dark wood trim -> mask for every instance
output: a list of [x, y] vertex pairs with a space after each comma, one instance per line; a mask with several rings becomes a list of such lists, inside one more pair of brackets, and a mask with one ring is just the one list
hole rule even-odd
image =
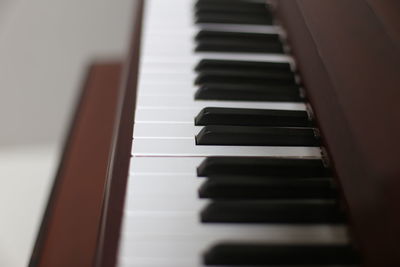
[[399, 103], [400, 95], [399, 84], [400, 48], [398, 40], [398, 23], [399, 15], [392, 12], [399, 6], [398, 1], [340, 0], [279, 0], [278, 11], [287, 31], [308, 94], [337, 175], [338, 181], [347, 204], [352, 227], [352, 232], [363, 259], [363, 266], [373, 267], [384, 266], [400, 266], [400, 247], [397, 242], [400, 235], [400, 166], [398, 156], [400, 148], [400, 120]]
[[118, 88], [120, 81], [122, 66], [118, 61], [114, 63], [99, 63], [90, 67], [83, 89], [82, 97], [75, 116], [65, 148], [61, 164], [53, 188], [40, 233], [30, 266], [49, 267], [92, 266], [94, 261], [101, 217], [103, 195], [106, 182], [115, 115], [117, 106]]
[[112, 145], [112, 153], [109, 160], [109, 169], [103, 207], [102, 221], [99, 238], [96, 261], [96, 266], [101, 267], [111, 267], [115, 266], [122, 219], [129, 165], [130, 164], [133, 129], [136, 101], [136, 90], [138, 78], [140, 48], [144, 2], [143, 0], [138, 0], [137, 4], [131, 44], [131, 50], [125, 66], [123, 82], [120, 96], [114, 133], [115, 133]]

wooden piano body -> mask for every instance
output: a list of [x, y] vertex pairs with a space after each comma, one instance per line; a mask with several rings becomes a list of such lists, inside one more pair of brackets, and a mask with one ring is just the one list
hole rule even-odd
[[[400, 247], [397, 242], [400, 235], [400, 166], [397, 155], [400, 148], [400, 111], [398, 107], [400, 95], [400, 3], [396, 0], [331, 0], [327, 1], [311, 0], [278, 0], [277, 13], [288, 34], [290, 44], [322, 135], [327, 156], [336, 173], [343, 195], [343, 204], [348, 212], [355, 246], [360, 250], [364, 266], [400, 266]], [[31, 266], [49, 267], [56, 266], [114, 266], [116, 256], [130, 153], [138, 67], [142, 14], [144, 1], [138, 1], [134, 24], [130, 56], [123, 62], [95, 65], [89, 70], [82, 96], [66, 146], [64, 155], [35, 251], [32, 258]]]

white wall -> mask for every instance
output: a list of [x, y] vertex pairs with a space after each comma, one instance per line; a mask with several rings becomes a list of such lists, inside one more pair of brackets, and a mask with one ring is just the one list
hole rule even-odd
[[0, 0], [0, 266], [15, 267], [27, 265], [50, 187], [58, 161], [60, 144], [64, 136], [72, 109], [87, 66], [94, 59], [124, 57], [129, 42], [133, 9], [133, 0]]

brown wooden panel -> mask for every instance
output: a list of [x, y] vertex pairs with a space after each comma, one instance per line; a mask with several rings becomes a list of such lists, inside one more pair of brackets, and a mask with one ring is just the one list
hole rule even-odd
[[393, 41], [397, 42], [397, 45], [400, 45], [400, 1], [396, 0], [367, 0], [368, 3], [373, 11], [381, 22], [387, 33], [393, 40]]
[[395, 16], [387, 20], [380, 17], [381, 11], [371, 7], [366, 0], [295, 0], [280, 0], [279, 14], [287, 28], [290, 39], [304, 82], [335, 169], [349, 209], [355, 237], [362, 254], [365, 266], [400, 266], [400, 247], [397, 240], [400, 234], [400, 167], [397, 155], [400, 148], [400, 112], [398, 103], [400, 98], [399, 83], [400, 50], [395, 37], [395, 29], [390, 26]]
[[133, 124], [135, 112], [136, 100], [136, 90], [138, 78], [140, 47], [144, 1], [140, 0], [137, 3], [133, 26], [133, 31], [129, 56], [124, 67], [124, 79], [121, 88], [121, 93], [118, 106], [119, 107], [114, 131], [115, 133], [112, 145], [112, 153], [110, 159], [110, 163], [103, 207], [102, 222], [99, 239], [95, 266], [104, 267], [110, 267], [115, 266], [122, 218], [128, 172], [131, 155], [131, 151], [133, 131]]
[[32, 259], [31, 266], [50, 267], [92, 266], [94, 262], [100, 224], [102, 203], [108, 168], [108, 164], [116, 109], [118, 92], [121, 74], [121, 63], [96, 64], [90, 68], [83, 89], [83, 93], [65, 149], [62, 162], [47, 210], [45, 220], [42, 226], [41, 233]]

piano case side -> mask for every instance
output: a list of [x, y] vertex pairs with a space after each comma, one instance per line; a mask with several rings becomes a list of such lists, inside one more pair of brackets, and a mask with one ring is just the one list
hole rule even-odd
[[131, 50], [128, 58], [123, 62], [101, 62], [93, 64], [89, 69], [82, 90], [82, 94], [79, 101], [64, 149], [63, 158], [53, 188], [45, 216], [29, 267], [63, 267], [114, 266], [117, 249], [130, 157], [136, 94], [143, 1], [137, 1], [134, 17]]
[[364, 266], [400, 266], [400, 247], [397, 242], [400, 235], [400, 167], [398, 153], [400, 149], [400, 92], [399, 88], [400, 80], [399, 70], [400, 62], [399, 30], [400, 20], [400, 13], [391, 11], [399, 8], [398, 1], [341, 0], [280, 0], [278, 6], [278, 14], [288, 33], [290, 43], [321, 131], [348, 208], [354, 239], [361, 252]]
[[102, 209], [103, 195], [106, 182], [109, 156], [113, 131], [113, 126], [117, 104], [118, 88], [122, 66], [118, 61], [114, 63], [95, 63], [90, 67], [83, 85], [82, 93], [64, 150], [62, 160], [51, 194], [39, 235], [30, 264], [31, 267], [91, 266], [95, 255]]
[[129, 55], [126, 62], [122, 79], [121, 91], [114, 132], [112, 147], [112, 152], [110, 155], [107, 183], [105, 189], [104, 200], [102, 210], [102, 219], [94, 266], [99, 267], [112, 267], [116, 265], [116, 258], [118, 251], [118, 247], [121, 227], [128, 174], [131, 156], [133, 129], [135, 113], [140, 54], [141, 39], [145, 1], [139, 0], [136, 3], [132, 36]]

